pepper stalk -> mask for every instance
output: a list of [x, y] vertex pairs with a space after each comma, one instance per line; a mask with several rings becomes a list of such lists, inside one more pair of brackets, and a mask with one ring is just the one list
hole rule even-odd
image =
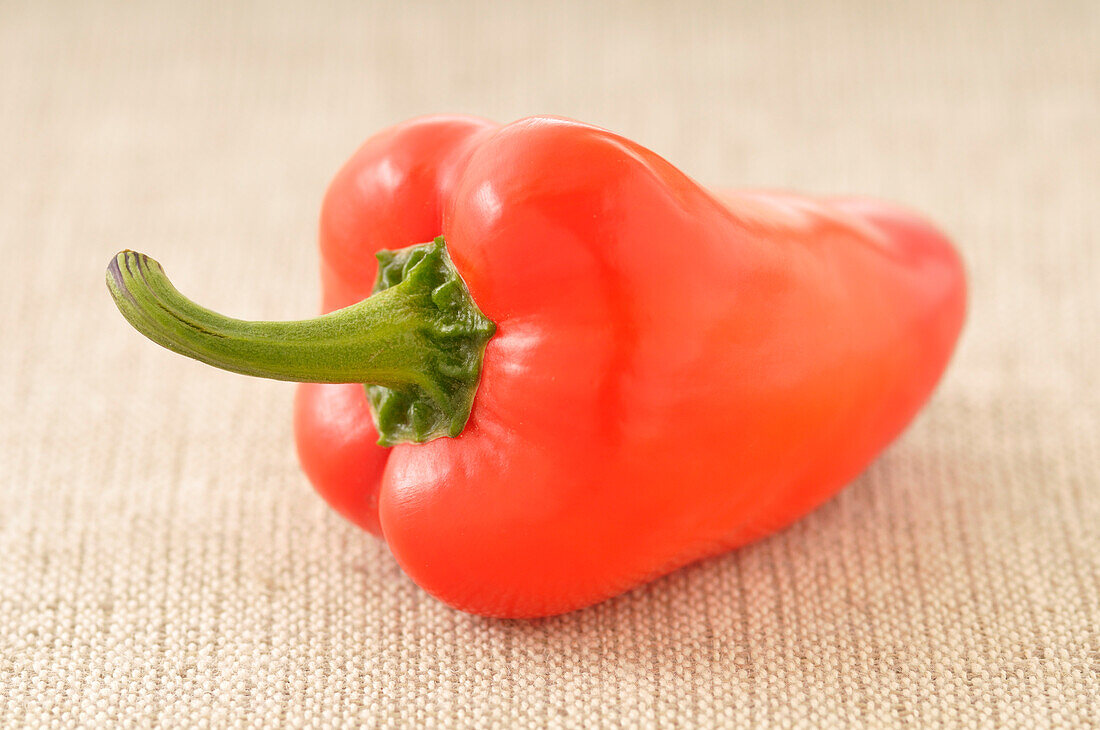
[[431, 242], [377, 254], [379, 271], [372, 295], [353, 305], [312, 319], [281, 322], [247, 321], [230, 318], [197, 305], [174, 288], [160, 264], [142, 253], [122, 250], [110, 263], [105, 281], [120, 312], [139, 332], [163, 347], [208, 364], [237, 373], [285, 381], [327, 383], [360, 383], [365, 386], [381, 445], [426, 441], [445, 436], [459, 436], [468, 420], [479, 381], [485, 348], [496, 327], [477, 307], [448, 254], [442, 236]]

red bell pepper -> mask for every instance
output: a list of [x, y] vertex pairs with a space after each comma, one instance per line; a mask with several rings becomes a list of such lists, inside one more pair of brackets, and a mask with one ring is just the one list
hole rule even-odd
[[593, 604], [698, 559], [735, 548], [789, 525], [851, 481], [911, 420], [942, 374], [963, 324], [966, 294], [963, 266], [947, 238], [915, 215], [892, 205], [859, 198], [812, 199], [776, 192], [705, 190], [656, 154], [608, 131], [564, 119], [534, 117], [503, 126], [468, 117], [428, 117], [398, 125], [368, 140], [337, 175], [325, 197], [320, 230], [325, 317], [293, 323], [242, 323], [200, 308], [174, 291], [157, 263], [133, 251], [118, 254], [106, 278], [121, 311], [144, 335], [180, 353], [238, 372], [300, 382], [294, 424], [302, 466], [320, 493], [349, 520], [383, 538], [404, 570], [432, 595], [464, 611], [511, 618], [549, 615]]

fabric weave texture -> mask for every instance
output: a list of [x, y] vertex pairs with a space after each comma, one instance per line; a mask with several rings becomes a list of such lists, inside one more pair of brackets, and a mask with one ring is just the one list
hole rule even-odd
[[[0, 20], [0, 333], [0, 727], [339, 727], [540, 728], [609, 727], [1100, 727], [1100, 91], [1100, 4], [1093, 2], [794, 3], [623, 2], [433, 3], [2, 3]], [[366, 135], [413, 115], [449, 111], [475, 113], [503, 121], [537, 113], [563, 114], [610, 128], [646, 145], [706, 184], [878, 195], [926, 212], [956, 239], [972, 274], [971, 312], [959, 352], [930, 405], [900, 440], [839, 496], [780, 535], [686, 569], [591, 609], [540, 621], [498, 621], [464, 615], [436, 602], [404, 577], [383, 545], [345, 523], [322, 504], [297, 468], [290, 428], [291, 386], [216, 372], [157, 348], [128, 329], [106, 294], [102, 272], [115, 251], [133, 247], [160, 259], [182, 291], [219, 311], [250, 319], [310, 316], [318, 303], [316, 219], [326, 181]]]

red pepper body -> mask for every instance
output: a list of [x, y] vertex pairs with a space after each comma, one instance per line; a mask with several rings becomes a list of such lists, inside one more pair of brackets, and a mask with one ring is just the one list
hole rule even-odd
[[296, 402], [296, 434], [302, 465], [320, 493], [348, 519], [384, 538], [401, 566], [422, 587], [456, 608], [489, 616], [544, 616], [593, 604], [692, 561], [742, 545], [788, 525], [848, 484], [903, 429], [930, 394], [948, 361], [964, 320], [966, 277], [949, 240], [913, 214], [886, 203], [854, 198], [815, 200], [778, 192], [708, 192], [655, 154], [610, 132], [563, 119], [533, 118], [502, 126], [467, 117], [433, 117], [407, 122], [368, 140], [337, 175], [325, 199], [320, 230], [325, 311], [348, 306], [370, 294], [376, 271], [375, 253], [442, 237], [481, 312], [495, 322], [470, 420], [461, 436], [387, 448], [379, 447], [362, 386], [302, 384]]

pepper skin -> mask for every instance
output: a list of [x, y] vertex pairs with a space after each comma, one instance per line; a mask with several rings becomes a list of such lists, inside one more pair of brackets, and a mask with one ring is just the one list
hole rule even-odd
[[377, 270], [374, 254], [441, 237], [476, 306], [497, 328], [487, 345], [471, 412], [460, 436], [382, 447], [360, 383], [299, 385], [294, 429], [302, 466], [321, 495], [346, 518], [384, 539], [412, 580], [441, 600], [463, 611], [498, 617], [544, 617], [594, 604], [696, 560], [726, 551], [779, 530], [834, 495], [904, 429], [930, 394], [946, 366], [964, 321], [966, 289], [963, 265], [947, 238], [915, 215], [893, 205], [860, 198], [812, 199], [774, 191], [707, 191], [651, 151], [602, 129], [559, 118], [529, 118], [502, 127], [480, 119], [450, 116], [415, 119], [370, 138], [337, 175], [324, 200], [320, 231], [325, 312], [340, 310], [370, 297]]

